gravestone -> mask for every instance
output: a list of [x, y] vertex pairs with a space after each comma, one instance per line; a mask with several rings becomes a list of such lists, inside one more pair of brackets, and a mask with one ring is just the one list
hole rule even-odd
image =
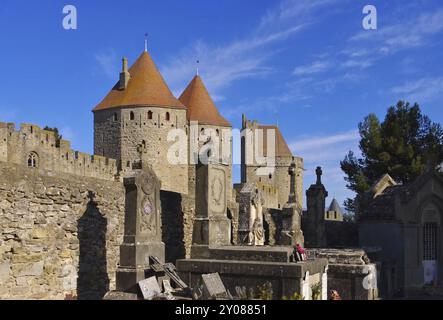
[[194, 257], [203, 256], [207, 247], [212, 246], [225, 246], [230, 244], [231, 223], [227, 216], [227, 181], [226, 168], [221, 165], [214, 165], [212, 164], [206, 165], [201, 164], [197, 166], [196, 173], [196, 217], [194, 223], [193, 246], [191, 255]]
[[145, 300], [149, 300], [161, 294], [162, 292], [156, 277], [150, 277], [150, 278], [140, 281], [139, 284], [140, 289]]
[[226, 299], [228, 298], [228, 294], [219, 274], [217, 273], [213, 273], [215, 274], [204, 274], [202, 275], [203, 285], [203, 299], [207, 300], [212, 299]]
[[170, 293], [174, 292], [174, 290], [171, 285], [170, 281], [167, 279], [166, 279], [162, 281], [164, 292], [166, 294], [172, 294]]
[[116, 281], [117, 291], [128, 292], [137, 292], [137, 283], [145, 279], [149, 273], [150, 269], [150, 256], [158, 257], [159, 260], [164, 261], [165, 257], [165, 246], [162, 240], [161, 223], [161, 214], [160, 193], [161, 183], [154, 172], [149, 166], [136, 171], [135, 176], [124, 179], [124, 185], [126, 190], [125, 205], [125, 213], [124, 242], [120, 247], [120, 261], [116, 276]]

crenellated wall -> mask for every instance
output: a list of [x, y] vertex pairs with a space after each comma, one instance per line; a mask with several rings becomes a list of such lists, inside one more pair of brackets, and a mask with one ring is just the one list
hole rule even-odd
[[17, 132], [13, 123], [6, 123], [0, 122], [0, 161], [43, 169], [56, 172], [68, 173], [79, 176], [96, 178], [105, 180], [114, 181], [117, 174], [117, 165], [116, 160], [103, 157], [104, 156], [92, 155], [72, 150], [69, 141], [64, 140], [58, 141], [54, 132], [41, 129], [39, 126], [31, 124], [22, 124]]

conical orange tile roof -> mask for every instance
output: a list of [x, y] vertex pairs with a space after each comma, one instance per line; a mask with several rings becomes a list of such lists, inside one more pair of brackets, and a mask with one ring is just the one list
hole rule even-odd
[[182, 94], [179, 99], [188, 109], [188, 121], [197, 121], [201, 124], [218, 126], [231, 127], [231, 125], [219, 112], [208, 92], [200, 76], [196, 75]]
[[92, 111], [96, 111], [124, 106], [157, 106], [162, 107], [185, 108], [173, 95], [160, 73], [148, 52], [144, 51], [129, 70], [130, 75], [130, 79], [126, 88], [127, 89], [119, 90], [119, 84], [118, 82], [105, 98]]

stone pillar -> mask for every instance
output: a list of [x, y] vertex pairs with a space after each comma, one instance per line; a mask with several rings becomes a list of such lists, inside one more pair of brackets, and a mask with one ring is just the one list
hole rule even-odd
[[137, 292], [137, 283], [145, 279], [150, 267], [149, 257], [154, 256], [163, 261], [165, 260], [165, 246], [162, 240], [162, 230], [160, 193], [161, 183], [151, 168], [145, 168], [137, 171], [135, 177], [124, 178], [124, 185], [126, 190], [125, 207], [125, 220], [124, 241], [120, 248], [120, 262], [116, 276], [116, 281], [117, 291], [134, 293]]
[[325, 218], [325, 199], [329, 195], [321, 181], [322, 171], [321, 167], [317, 167], [316, 171], [317, 179], [316, 184], [310, 186], [306, 193], [307, 197], [307, 219], [304, 232], [305, 235], [306, 247], [324, 247], [327, 245], [326, 241]]
[[229, 219], [227, 217], [227, 178], [224, 166], [211, 164], [207, 165], [199, 164], [196, 170], [196, 214], [194, 223], [193, 242], [193, 247], [191, 251], [192, 258], [202, 257], [206, 257], [207, 249], [211, 246], [226, 246], [231, 244], [230, 233], [231, 227]]

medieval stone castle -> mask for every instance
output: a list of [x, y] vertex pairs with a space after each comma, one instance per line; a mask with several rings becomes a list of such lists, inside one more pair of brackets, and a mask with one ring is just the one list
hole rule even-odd
[[[326, 281], [349, 292], [348, 298], [375, 298], [377, 287], [363, 288], [363, 278], [374, 268], [362, 250], [338, 251], [318, 250], [312, 254], [317, 257], [300, 265], [289, 263], [293, 245], [299, 244], [314, 248], [328, 247], [333, 242], [345, 246], [349, 244], [332, 238], [342, 233], [343, 214], [335, 199], [327, 211], [325, 205], [327, 192], [322, 182], [321, 168], [317, 168], [317, 181], [307, 191], [307, 214], [303, 214], [303, 159], [292, 154], [278, 126], [262, 125], [243, 116], [241, 128], [254, 134], [241, 136], [241, 183], [232, 185], [232, 126], [219, 112], [199, 75], [195, 76], [178, 99], [172, 94], [148, 52], [144, 51], [130, 68], [124, 58], [119, 80], [104, 99], [94, 109], [94, 155], [72, 150], [69, 142], [58, 138], [55, 133], [31, 124], [22, 124], [18, 132], [13, 123], [0, 123], [0, 298], [63, 299], [70, 295], [83, 299], [98, 299], [116, 288], [116, 270], [123, 260], [118, 251], [125, 234], [125, 214], [130, 208], [123, 181], [137, 174], [142, 167], [147, 165], [152, 169], [161, 185], [161, 240], [165, 246], [165, 262], [177, 263], [182, 275], [189, 276], [189, 285], [197, 281], [195, 275], [223, 270], [222, 279], [233, 286], [238, 282], [255, 287], [263, 278], [274, 284], [274, 293], [277, 298], [299, 292], [310, 298], [315, 283], [322, 283], [322, 297], [326, 298]], [[209, 164], [202, 166], [200, 162], [172, 163], [168, 158], [172, 142], [167, 136], [174, 129], [184, 130], [189, 141], [186, 145], [187, 160], [199, 157], [192, 148], [192, 139], [210, 133], [204, 140], [197, 139], [199, 148], [211, 142], [213, 136], [222, 141], [216, 148], [228, 145], [229, 153], [215, 152]], [[272, 171], [261, 170], [263, 165], [250, 156], [256, 152], [257, 145], [261, 145], [265, 156], [274, 145], [275, 162]], [[268, 133], [272, 131], [275, 138], [273, 144]]]

